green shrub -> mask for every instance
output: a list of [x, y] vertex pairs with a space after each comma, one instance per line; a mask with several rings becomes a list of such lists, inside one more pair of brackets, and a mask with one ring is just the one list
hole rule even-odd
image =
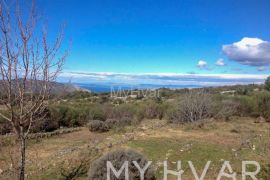
[[53, 119], [58, 122], [59, 126], [68, 127], [73, 127], [82, 126], [86, 125], [89, 119], [92, 120], [100, 120], [104, 121], [106, 120], [106, 116], [104, 108], [104, 105], [97, 104], [77, 103], [69, 103], [71, 104], [66, 103], [63, 103], [59, 104], [50, 106], [50, 112], [52, 119]]
[[176, 105], [170, 108], [166, 111], [166, 117], [170, 123], [178, 123], [179, 121], [180, 116], [181, 118], [181, 113], [178, 108], [180, 108], [179, 105], [179, 104]]
[[53, 119], [50, 117], [45, 117], [45, 118], [38, 121], [34, 122], [32, 127], [31, 130], [32, 133], [45, 132], [49, 132], [59, 129], [60, 126], [59, 126], [58, 122]]
[[236, 94], [241, 95], [248, 95], [249, 91], [248, 88], [244, 87], [240, 87], [242, 88], [237, 88], [236, 93]]
[[130, 118], [132, 119], [135, 115], [136, 110], [136, 106], [132, 104], [120, 104], [122, 105], [115, 106], [112, 111], [110, 115], [109, 114], [109, 118], [118, 119], [120, 119], [124, 117], [126, 118]]
[[53, 119], [58, 122], [59, 126], [68, 127], [72, 127], [72, 125], [70, 121], [71, 121], [71, 117], [68, 116], [72, 113], [70, 113], [70, 107], [69, 107], [66, 105], [55, 105], [50, 107], [50, 112], [52, 119]]
[[142, 121], [145, 117], [145, 112], [144, 114], [145, 110], [145, 107], [140, 104], [138, 104], [137, 107], [135, 114], [135, 118], [138, 122]]
[[88, 117], [92, 120], [98, 120], [105, 121], [106, 119], [107, 118], [105, 113], [101, 105], [99, 104], [95, 104], [95, 105], [90, 107], [89, 110], [89, 116], [91, 117]]
[[137, 104], [136, 108], [136, 112], [135, 116], [138, 121], [139, 121], [145, 118], [148, 119], [161, 119], [166, 115], [166, 111], [169, 109], [169, 105], [166, 103], [161, 102], [161, 101], [148, 100]]
[[266, 80], [265, 79], [265, 83], [264, 86], [267, 91], [270, 91], [270, 76], [268, 76]]
[[[132, 161], [136, 161], [139, 165], [140, 167], [144, 167], [147, 163], [148, 162], [146, 158], [144, 156], [137, 152], [132, 150], [128, 150], [120, 149], [109, 153], [96, 160], [91, 166], [88, 175], [88, 179], [91, 180], [107, 180], [107, 161], [110, 161], [115, 169], [118, 170], [120, 169], [125, 161], [128, 161], [129, 173], [129, 179], [135, 180], [139, 180], [140, 178], [140, 173], [133, 163], [132, 162]], [[146, 180], [156, 180], [153, 169], [150, 167], [146, 170], [144, 178]], [[116, 180], [116, 178], [111, 171], [111, 175], [110, 179], [112, 180]], [[125, 179], [124, 174], [125, 173], [122, 173], [119, 179]]]
[[104, 132], [109, 131], [109, 127], [105, 122], [98, 120], [91, 120], [88, 124], [89, 131], [94, 132]]
[[267, 92], [259, 94], [257, 96], [257, 101], [258, 111], [262, 117], [267, 118], [267, 119], [270, 118], [270, 93], [265, 93]]
[[149, 101], [145, 103], [145, 118], [150, 119], [156, 119], [154, 118], [162, 119], [163, 115], [163, 113], [161, 105], [154, 101]]
[[211, 108], [213, 114], [212, 115], [213, 117], [222, 119], [229, 120], [230, 117], [237, 115], [237, 113], [239, 113], [238, 109], [239, 105], [239, 103], [238, 102], [233, 100], [234, 99], [224, 99], [224, 100], [213, 102], [213, 104]]
[[256, 97], [254, 96], [239, 96], [234, 99], [235, 101], [239, 102], [239, 105], [237, 111], [238, 111], [238, 115], [243, 116], [247, 116], [258, 117], [259, 115], [257, 104]]
[[75, 92], [71, 92], [65, 95], [64, 98], [67, 99], [82, 99], [91, 97], [92, 95], [90, 92], [86, 91], [73, 91]]
[[108, 126], [110, 128], [117, 126], [125, 126], [130, 125], [135, 123], [135, 120], [131, 120], [133, 119], [126, 117], [124, 117], [120, 119], [107, 119], [105, 122]]

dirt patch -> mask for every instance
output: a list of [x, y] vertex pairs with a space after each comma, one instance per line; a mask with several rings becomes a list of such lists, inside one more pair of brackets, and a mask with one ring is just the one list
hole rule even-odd
[[221, 144], [228, 145], [232, 145], [240, 142], [240, 137], [241, 136], [232, 134], [218, 135], [217, 133], [213, 132], [204, 132], [195, 130], [193, 131], [188, 131], [188, 132], [181, 129], [162, 128], [160, 129], [149, 130], [146, 132], [142, 132], [138, 133], [138, 139], [139, 137], [144, 138], [150, 137], [163, 138], [173, 138], [180, 139], [182, 138], [187, 139], [191, 139], [200, 141], [204, 141]]

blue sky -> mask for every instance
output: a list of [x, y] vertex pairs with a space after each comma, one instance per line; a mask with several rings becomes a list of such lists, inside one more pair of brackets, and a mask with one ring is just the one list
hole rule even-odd
[[[56, 32], [57, 28], [61, 22], [66, 22], [66, 38], [72, 38], [72, 48], [64, 69], [66, 73], [83, 72], [87, 73], [100, 72], [109, 72], [127, 74], [159, 73], [198, 74], [265, 74], [269, 73], [268, 67], [270, 63], [269, 49], [270, 33], [270, 0], [264, 0], [142, 0], [37, 0], [39, 10], [46, 19], [50, 32]], [[254, 56], [254, 52], [260, 52]]]

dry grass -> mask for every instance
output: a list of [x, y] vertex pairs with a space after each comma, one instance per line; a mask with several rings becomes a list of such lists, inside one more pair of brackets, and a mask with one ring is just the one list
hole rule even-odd
[[[239, 166], [238, 162], [242, 159], [248, 159], [257, 160], [263, 163], [270, 162], [270, 150], [263, 149], [264, 145], [270, 142], [270, 137], [266, 135], [269, 133], [270, 123], [263, 122], [259, 123], [254, 123], [254, 119], [250, 118], [235, 118], [229, 122], [209, 120], [203, 123], [198, 123], [181, 126], [167, 125], [165, 121], [155, 120], [143, 121], [141, 125], [134, 127], [128, 127], [121, 131], [112, 131], [105, 133], [90, 133], [87, 128], [82, 128], [82, 130], [37, 141], [33, 140], [29, 141], [27, 155], [27, 176], [31, 179], [60, 179], [62, 169], [67, 170], [79, 164], [83, 160], [92, 160], [104, 153], [112, 149], [122, 147], [130, 147], [140, 151], [157, 164], [162, 161], [167, 159], [172, 162], [179, 160], [193, 160], [195, 165], [202, 169], [205, 162], [210, 159], [218, 164], [222, 159], [231, 160], [235, 166]], [[14, 163], [10, 160], [10, 152], [17, 152], [8, 145], [0, 148], [1, 152], [0, 157], [0, 169], [5, 171], [10, 168], [10, 164]], [[162, 171], [158, 165], [156, 165], [158, 172], [158, 177], [161, 177]], [[252, 150], [248, 145], [256, 145], [256, 150]], [[215, 168], [209, 176], [213, 176], [217, 170]], [[245, 144], [248, 140], [251, 144]], [[255, 139], [257, 136], [262, 138]]]

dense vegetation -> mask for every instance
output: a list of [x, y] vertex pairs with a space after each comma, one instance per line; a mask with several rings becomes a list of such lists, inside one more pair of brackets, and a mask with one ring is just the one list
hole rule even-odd
[[[206, 118], [229, 119], [233, 116], [248, 116], [257, 118], [260, 117], [269, 121], [270, 117], [270, 93], [261, 85], [243, 85], [241, 86], [229, 86], [212, 88], [196, 89], [178, 89], [174, 90], [166, 89], [159, 89], [157, 97], [142, 97], [140, 96], [132, 97], [127, 93], [127, 97], [111, 97], [110, 93], [95, 94], [84, 91], [76, 91], [65, 95], [56, 103], [51, 104], [47, 109], [46, 118], [41, 122], [33, 124], [32, 132], [46, 132], [55, 130], [64, 127], [76, 127], [89, 125], [98, 124], [103, 127], [96, 128], [99, 131], [105, 131], [116, 126], [120, 126], [136, 124], [143, 119], [165, 119], [172, 123], [182, 123], [198, 121]], [[12, 130], [7, 122], [0, 118], [0, 134], [10, 133]]]
[[[259, 176], [266, 180], [269, 176], [269, 134], [268, 130], [270, 117], [270, 92], [262, 85], [248, 85], [244, 86], [232, 86], [195, 89], [158, 89], [158, 96], [132, 96], [131, 92], [126, 92], [124, 97], [115, 97], [108, 93], [95, 94], [84, 91], [74, 91], [63, 96], [57, 101], [48, 102], [48, 106], [44, 120], [33, 124], [31, 138], [29, 145], [33, 149], [44, 149], [44, 153], [51, 152], [51, 165], [56, 163], [54, 157], [62, 158], [65, 163], [59, 162], [58, 166], [47, 170], [52, 173], [52, 179], [62, 178], [67, 179], [74, 177], [85, 177], [90, 166], [91, 176], [98, 178], [104, 174], [101, 168], [92, 168], [101, 166], [104, 159], [114, 157], [118, 160], [119, 156], [124, 157], [126, 152], [116, 151], [121, 147], [129, 147], [143, 154], [130, 154], [130, 157], [154, 160], [153, 168], [158, 168], [157, 163], [167, 157], [172, 162], [180, 157], [184, 160], [194, 160], [201, 170], [204, 166], [203, 161], [207, 159], [213, 159], [216, 163], [225, 158], [232, 160], [233, 164], [238, 166], [237, 161], [247, 155], [252, 159], [259, 160], [263, 168]], [[0, 126], [1, 134], [12, 133], [11, 125], [1, 119]], [[34, 167], [31, 177], [43, 176], [47, 178], [48, 174], [42, 174], [41, 170]], [[9, 136], [4, 136], [1, 146], [8, 148], [10, 143]], [[155, 169], [155, 174], [158, 180], [162, 177], [161, 169]], [[111, 154], [103, 156], [105, 151], [116, 150]], [[59, 135], [66, 130], [72, 133]], [[2, 159], [7, 160], [9, 156], [2, 155]], [[266, 161], [260, 161], [259, 157], [263, 157]], [[209, 174], [210, 177], [214, 176], [214, 172]], [[72, 128], [83, 126], [87, 128]], [[5, 169], [5, 173], [11, 172]], [[208, 142], [209, 138], [213, 139]]]

